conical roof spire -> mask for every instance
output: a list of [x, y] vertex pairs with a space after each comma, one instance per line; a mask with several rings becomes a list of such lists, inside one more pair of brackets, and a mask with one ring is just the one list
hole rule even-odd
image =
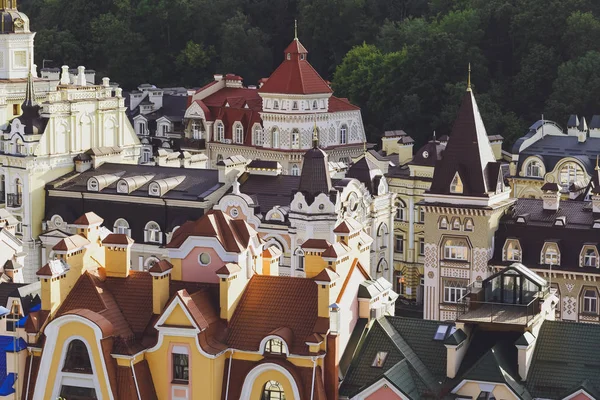
[[28, 75], [26, 90], [24, 103], [22, 104], [22, 108], [28, 107], [32, 107], [36, 105], [35, 92], [35, 91], [32, 72], [31, 74], [31, 70]]

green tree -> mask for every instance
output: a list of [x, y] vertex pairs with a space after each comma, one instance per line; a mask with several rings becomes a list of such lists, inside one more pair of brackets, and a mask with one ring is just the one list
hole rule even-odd
[[593, 50], [600, 51], [600, 20], [590, 12], [583, 13], [577, 10], [566, 19], [566, 28], [562, 38], [562, 46], [566, 56], [570, 59], [576, 58], [582, 56], [588, 51]]

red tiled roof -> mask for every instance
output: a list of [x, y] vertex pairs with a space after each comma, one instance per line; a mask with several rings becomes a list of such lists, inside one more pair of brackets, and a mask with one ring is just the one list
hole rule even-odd
[[[157, 397], [153, 383], [149, 366], [146, 360], [142, 360], [134, 365], [133, 369], [129, 366], [118, 366], [116, 371], [117, 391], [117, 398], [120, 400], [138, 400], [138, 398], [152, 400], [157, 399]], [[136, 380], [138, 384], [137, 387], [140, 392], [140, 396], [138, 397], [136, 386]], [[135, 378], [133, 373], [135, 369]]]
[[161, 274], [172, 269], [173, 265], [168, 261], [163, 259], [156, 263], [150, 268], [148, 272], [153, 273], [157, 273]]
[[182, 225], [175, 233], [171, 241], [167, 246], [169, 248], [178, 248], [189, 237], [214, 237], [220, 242], [226, 251], [238, 253], [247, 248], [251, 237], [257, 236], [257, 232], [243, 220], [234, 220], [230, 217], [219, 210], [212, 210], [196, 221], [189, 221]]
[[338, 98], [334, 96], [330, 96], [329, 101], [328, 111], [331, 112], [352, 111], [359, 110], [361, 108], [350, 103], [348, 99], [344, 98]]
[[320, 249], [324, 250], [328, 249], [331, 245], [327, 240], [323, 239], [307, 239], [301, 246], [301, 248], [306, 249]]
[[180, 300], [189, 313], [200, 330], [204, 330], [208, 328], [208, 323], [192, 298], [185, 289], [177, 292], [177, 296]]
[[254, 351], [259, 350], [260, 342], [273, 331], [285, 327], [289, 328], [293, 334], [293, 342], [289, 343], [290, 353], [299, 354], [308, 354], [308, 348], [303, 339], [312, 333], [318, 317], [318, 287], [312, 279], [278, 276], [267, 276], [255, 275], [250, 280], [240, 300], [230, 323], [227, 342], [234, 349]]
[[332, 282], [340, 278], [339, 274], [331, 269], [332, 268], [326, 267], [328, 268], [325, 268], [318, 274], [312, 279], [317, 282]]
[[114, 329], [112, 323], [103, 316], [99, 314], [88, 309], [74, 309], [67, 312], [62, 315], [77, 315], [89, 320], [95, 323], [101, 330], [104, 338], [112, 336]]
[[104, 244], [125, 245], [133, 244], [135, 242], [130, 237], [125, 234], [116, 234], [112, 233], [114, 234], [110, 234], [101, 242]]
[[360, 224], [355, 220], [351, 218], [346, 218], [346, 219], [334, 228], [333, 232], [336, 233], [342, 233], [347, 234], [356, 232], [360, 230], [361, 228]]
[[216, 274], [219, 275], [229, 276], [233, 274], [241, 271], [241, 268], [238, 264], [234, 263], [227, 263], [216, 271]]
[[56, 260], [51, 260], [39, 270], [36, 273], [37, 276], [42, 277], [54, 277], [66, 273], [69, 269], [68, 264], [65, 263], [64, 260], [58, 259], [54, 259]]
[[348, 254], [349, 250], [343, 243], [339, 242], [332, 244], [329, 248], [322, 253], [322, 257], [325, 258], [332, 258], [334, 259], [338, 258], [343, 255]]
[[102, 224], [104, 220], [96, 214], [93, 212], [88, 212], [83, 215], [74, 221], [74, 225], [86, 226], [98, 224]]
[[[306, 58], [306, 50], [299, 41], [295, 39], [286, 49], [284, 61], [280, 65], [272, 74], [263, 86], [259, 90], [260, 93], [294, 94], [323, 94], [332, 93], [332, 90], [326, 82], [308, 62]], [[290, 54], [289, 60], [287, 54]]]

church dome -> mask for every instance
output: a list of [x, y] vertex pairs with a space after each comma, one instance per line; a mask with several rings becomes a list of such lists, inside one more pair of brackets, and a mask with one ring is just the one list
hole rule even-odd
[[17, 10], [16, 0], [0, 0], [0, 4], [2, 7], [0, 10], [1, 14], [0, 25], [0, 34], [18, 33], [30, 33], [30, 22], [28, 16]]

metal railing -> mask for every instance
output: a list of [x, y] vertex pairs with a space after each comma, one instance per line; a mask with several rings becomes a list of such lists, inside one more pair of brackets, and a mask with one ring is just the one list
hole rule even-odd
[[7, 206], [10, 207], [16, 208], [17, 207], [21, 207], [22, 203], [22, 194], [18, 193], [20, 194], [8, 194], [7, 197]]
[[457, 320], [471, 320], [479, 322], [499, 323], [521, 325], [528, 325], [530, 321], [534, 319], [536, 315], [540, 313], [540, 300], [538, 296], [527, 304], [517, 304], [477, 301], [472, 300], [467, 297], [457, 304]]

